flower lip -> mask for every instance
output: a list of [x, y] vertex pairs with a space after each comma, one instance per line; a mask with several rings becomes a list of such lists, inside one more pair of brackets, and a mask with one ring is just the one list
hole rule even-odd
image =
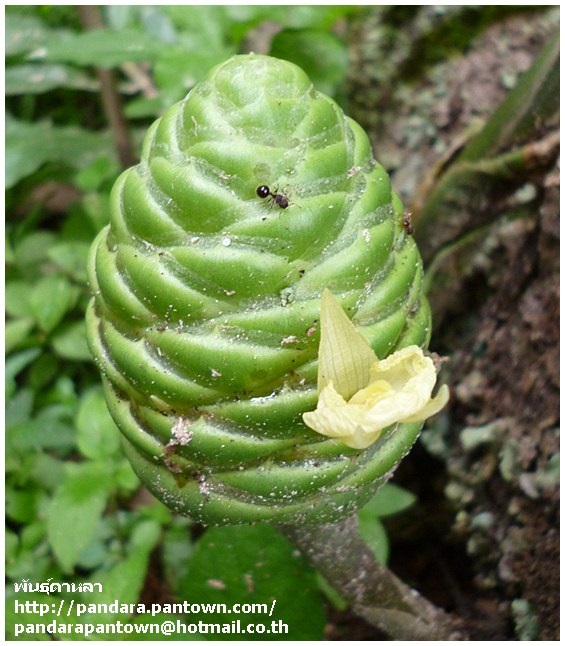
[[436, 368], [432, 359], [426, 356], [420, 347], [413, 345], [397, 351], [382, 360], [378, 358], [363, 336], [355, 327], [332, 294], [326, 289], [322, 295], [318, 387], [319, 397], [317, 409], [303, 414], [303, 420], [310, 428], [323, 435], [338, 439], [351, 448], [365, 449], [379, 439], [387, 428], [396, 423], [406, 423], [423, 421], [443, 408], [449, 399], [448, 386], [442, 386], [434, 399], [431, 395], [437, 379]]

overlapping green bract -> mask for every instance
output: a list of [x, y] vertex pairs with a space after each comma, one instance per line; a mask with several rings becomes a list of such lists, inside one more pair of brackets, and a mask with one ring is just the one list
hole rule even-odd
[[[331, 289], [380, 357], [410, 343], [427, 344], [430, 313], [421, 292], [421, 260], [414, 242], [403, 230], [401, 206], [382, 167], [373, 159], [367, 135], [330, 98], [315, 91], [306, 75], [294, 64], [261, 55], [235, 56], [216, 69], [149, 129], [140, 164], [124, 173], [113, 187], [111, 223], [93, 244], [89, 272], [94, 295], [88, 314], [89, 343], [103, 374], [110, 411], [126, 439], [126, 451], [141, 480], [166, 504], [205, 523], [329, 521], [352, 512], [370, 497], [415, 441], [420, 424], [404, 425], [390, 431], [383, 440], [361, 453], [307, 429], [300, 414], [315, 408], [320, 295], [325, 287]], [[260, 184], [288, 197], [290, 205], [285, 209], [255, 193]]]

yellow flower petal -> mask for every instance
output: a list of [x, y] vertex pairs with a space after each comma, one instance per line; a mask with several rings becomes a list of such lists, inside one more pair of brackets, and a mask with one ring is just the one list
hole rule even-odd
[[325, 436], [338, 439], [351, 448], [360, 449], [367, 448], [379, 438], [384, 429], [372, 429], [367, 427], [366, 410], [365, 405], [356, 405], [347, 403], [336, 391], [331, 381], [321, 393], [317, 410], [303, 414], [304, 422], [315, 431]]
[[318, 383], [319, 397], [317, 410], [303, 414], [304, 422], [315, 431], [328, 437], [337, 438], [348, 446], [358, 449], [365, 449], [379, 439], [386, 428], [394, 424], [423, 421], [443, 408], [449, 399], [448, 386], [442, 386], [434, 399], [432, 394], [437, 378], [436, 367], [431, 358], [425, 356], [421, 348], [417, 346], [409, 346], [398, 351], [383, 360], [379, 360], [365, 339], [355, 327], [329, 291], [325, 290], [322, 299], [320, 356]]
[[408, 423], [422, 421], [431, 417], [440, 411], [446, 405], [449, 400], [449, 390], [448, 386], [444, 384], [440, 388], [435, 398], [432, 399], [417, 413], [409, 417], [403, 418], [402, 422]]

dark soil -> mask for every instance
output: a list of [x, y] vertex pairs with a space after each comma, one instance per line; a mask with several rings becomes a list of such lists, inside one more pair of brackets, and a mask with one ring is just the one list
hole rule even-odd
[[[415, 216], [415, 235], [428, 266], [454, 233], [462, 234], [482, 225], [483, 233], [463, 252], [455, 250], [445, 261], [429, 294], [436, 320], [431, 349], [449, 358], [443, 372], [451, 390], [449, 411], [433, 420], [418, 446], [400, 466], [394, 480], [419, 495], [417, 508], [388, 523], [393, 546], [391, 569], [435, 603], [465, 619], [472, 640], [559, 640], [559, 171], [555, 156], [511, 188], [502, 184], [491, 193], [461, 199], [462, 208], [438, 218], [419, 239], [417, 214], [439, 178], [428, 170], [457, 156], [475, 122], [484, 122], [531, 63], [558, 22], [558, 14], [548, 6], [539, 11], [511, 11], [483, 20], [482, 9], [422, 7], [376, 9], [353, 36], [353, 60], [358, 64], [351, 81], [354, 117], [371, 130], [376, 156], [391, 172], [394, 186]], [[449, 43], [449, 29], [467, 35], [459, 48], [451, 46], [447, 55], [432, 56], [438, 33]], [[528, 143], [545, 142], [557, 132], [557, 120], [538, 123]], [[526, 208], [517, 207], [514, 199], [521, 189], [532, 195]]]

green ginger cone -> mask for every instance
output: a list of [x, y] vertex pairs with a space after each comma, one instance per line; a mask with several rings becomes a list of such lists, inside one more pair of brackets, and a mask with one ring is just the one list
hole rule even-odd
[[416, 440], [422, 422], [394, 425], [372, 446], [360, 451], [310, 430], [301, 415], [316, 408], [320, 297], [327, 287], [380, 358], [411, 344], [426, 346], [430, 328], [429, 309], [421, 291], [422, 265], [418, 250], [402, 226], [403, 210], [382, 167], [373, 158], [368, 137], [330, 98], [314, 90], [308, 77], [294, 64], [261, 55], [236, 56], [219, 66], [153, 125], [145, 140], [140, 163], [122, 174], [112, 191], [111, 222], [93, 242], [88, 276], [94, 293], [87, 317], [89, 344], [102, 373], [109, 410], [124, 436], [127, 454], [140, 479], [166, 505], [207, 525], [271, 520], [278, 523], [329, 522], [352, 513], [373, 495]]

